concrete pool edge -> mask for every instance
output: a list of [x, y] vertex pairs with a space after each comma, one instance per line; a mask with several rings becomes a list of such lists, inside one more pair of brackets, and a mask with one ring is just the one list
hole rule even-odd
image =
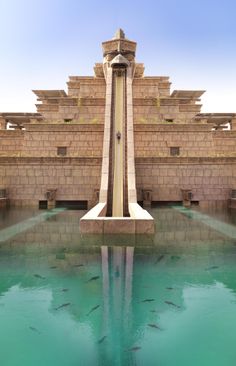
[[155, 227], [154, 220], [150, 214], [140, 206], [136, 203], [130, 203], [129, 205], [130, 217], [107, 217], [103, 216], [106, 211], [106, 203], [99, 203], [85, 214], [80, 220], [80, 229], [81, 233], [88, 234], [127, 234], [153, 234], [155, 231]]

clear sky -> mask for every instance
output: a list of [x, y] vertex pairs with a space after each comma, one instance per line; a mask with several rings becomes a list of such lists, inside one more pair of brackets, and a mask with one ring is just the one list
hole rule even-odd
[[172, 83], [172, 89], [199, 89], [207, 91], [202, 99], [203, 105], [202, 112], [236, 112], [236, 0], [147, 0], [143, 1], [121, 0], [117, 1], [109, 0], [0, 0], [0, 112], [7, 111], [35, 112], [36, 99], [31, 89], [66, 89], [67, 75], [93, 75], [93, 63], [102, 61], [101, 42], [112, 38], [117, 28], [123, 28], [128, 39], [138, 42], [136, 61], [145, 63], [146, 75], [161, 75], [170, 76]]

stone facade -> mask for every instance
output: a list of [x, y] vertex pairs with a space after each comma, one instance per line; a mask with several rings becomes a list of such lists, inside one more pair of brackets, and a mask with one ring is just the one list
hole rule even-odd
[[[68, 92], [61, 90], [34, 90], [38, 98], [37, 113], [0, 113], [0, 188], [6, 188], [11, 205], [28, 206], [38, 206], [39, 202], [45, 200], [45, 194], [48, 189], [57, 189], [56, 201], [87, 201], [89, 208], [97, 202], [97, 193], [100, 188], [103, 150], [104, 125], [106, 116], [105, 106], [106, 96], [106, 77], [102, 63], [97, 63], [94, 68], [95, 76], [69, 76]], [[182, 189], [189, 189], [192, 193], [192, 200], [204, 205], [210, 202], [226, 202], [232, 189], [236, 189], [236, 114], [231, 113], [219, 114], [201, 114], [200, 98], [204, 91], [174, 90], [171, 94], [169, 78], [164, 76], [145, 77], [143, 64], [136, 63], [132, 87], [133, 116], [134, 125], [135, 171], [139, 202], [144, 200], [143, 191], [150, 190], [152, 201], [182, 201]], [[136, 43], [124, 40], [124, 47], [129, 47], [129, 55], [135, 52]], [[112, 42], [103, 42], [103, 47], [109, 57], [109, 48]], [[225, 131], [226, 123], [230, 128]]]

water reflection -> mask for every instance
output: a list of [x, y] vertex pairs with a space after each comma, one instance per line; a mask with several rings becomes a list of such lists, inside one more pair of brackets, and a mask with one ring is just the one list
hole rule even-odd
[[[197, 365], [190, 353], [195, 354], [195, 345], [198, 341], [198, 349], [204, 356], [209, 357], [204, 344], [208, 338], [219, 344], [222, 340], [222, 333], [230, 345], [235, 334], [235, 310], [236, 272], [235, 267], [236, 251], [233, 246], [230, 251], [199, 252], [194, 255], [190, 252], [174, 254], [170, 251], [162, 252], [148, 248], [120, 247], [83, 248], [79, 250], [72, 247], [50, 252], [45, 246], [34, 251], [18, 255], [13, 251], [2, 253], [0, 266], [1, 278], [0, 316], [1, 324], [0, 339], [5, 348], [9, 349], [17, 342], [24, 350], [24, 365], [40, 364], [31, 352], [27, 355], [29, 348], [39, 353], [35, 348], [35, 340], [39, 349], [48, 343], [43, 360], [44, 365], [49, 365], [56, 351], [56, 365], [75, 365], [74, 360], [81, 359], [85, 365], [152, 365], [161, 364], [172, 365], [175, 357], [181, 365]], [[16, 365], [9, 353], [4, 360], [13, 360], [8, 365]], [[225, 364], [227, 360], [221, 355], [219, 359]], [[186, 343], [191, 351], [186, 352]], [[186, 358], [180, 356], [182, 351]], [[28, 344], [27, 351], [24, 342]]]
[[[187, 210], [182, 212], [172, 208], [159, 208], [150, 210], [151, 215], [155, 218], [156, 226], [156, 234], [154, 235], [81, 235], [79, 231], [79, 219], [83, 215], [84, 211], [54, 211], [51, 215], [37, 211], [24, 210], [22, 211], [13, 209], [7, 212], [7, 217], [3, 218], [0, 224], [0, 244], [6, 243], [12, 247], [16, 246], [18, 247], [27, 245], [28, 249], [32, 246], [39, 245], [52, 245], [58, 247], [84, 246], [88, 247], [117, 245], [122, 246], [149, 247], [149, 246], [162, 248], [171, 247], [175, 250], [186, 246], [195, 248], [198, 244], [206, 247], [214, 245], [214, 247], [226, 244], [231, 240], [236, 238], [227, 236], [228, 229], [233, 227], [232, 232], [236, 232], [233, 224], [236, 214], [230, 213], [226, 210], [222, 211], [208, 212], [211, 218], [211, 225], [206, 225], [204, 215], [202, 220], [196, 219], [197, 215], [196, 211]], [[222, 232], [218, 231], [218, 227], [222, 227]], [[218, 220], [216, 226], [214, 219]], [[222, 224], [218, 225], [220, 219]]]
[[[136, 246], [131, 245], [127, 237], [94, 238], [78, 237], [78, 218], [74, 212], [63, 212], [48, 220], [44, 221], [6, 241], [0, 248], [0, 342], [5, 352], [0, 354], [0, 362], [4, 365], [14, 366], [20, 363], [26, 366], [43, 365], [73, 366], [78, 364], [91, 365], [167, 365], [231, 365], [235, 358], [234, 347], [236, 323], [235, 315], [236, 305], [236, 249], [235, 242], [224, 235], [198, 221], [172, 209], [153, 210], [157, 217], [157, 232], [155, 237], [151, 239], [144, 236], [136, 238]], [[11, 352], [13, 346], [16, 352]]]
[[106, 351], [106, 364], [121, 365], [125, 364], [125, 360], [127, 356], [125, 352], [130, 341], [132, 316], [132, 286], [134, 247], [110, 247], [102, 246], [101, 249], [102, 264], [103, 284], [103, 334], [110, 335], [105, 343]]

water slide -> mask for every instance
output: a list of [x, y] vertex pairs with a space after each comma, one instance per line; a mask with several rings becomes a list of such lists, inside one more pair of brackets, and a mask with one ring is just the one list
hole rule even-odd
[[115, 91], [115, 96], [114, 127], [113, 131], [114, 153], [114, 168], [113, 183], [112, 216], [115, 217], [123, 217], [123, 213], [124, 175], [123, 163], [124, 140], [123, 126], [124, 114], [124, 73], [115, 73], [114, 77]]
[[103, 146], [103, 151], [101, 181], [99, 199], [99, 203], [80, 219], [80, 230], [84, 233], [133, 233], [154, 233], [154, 221], [150, 214], [137, 203], [136, 180], [135, 173], [133, 119], [133, 98], [132, 93], [133, 71], [133, 66], [123, 56], [119, 54], [111, 62], [104, 65], [106, 80], [106, 101]]

